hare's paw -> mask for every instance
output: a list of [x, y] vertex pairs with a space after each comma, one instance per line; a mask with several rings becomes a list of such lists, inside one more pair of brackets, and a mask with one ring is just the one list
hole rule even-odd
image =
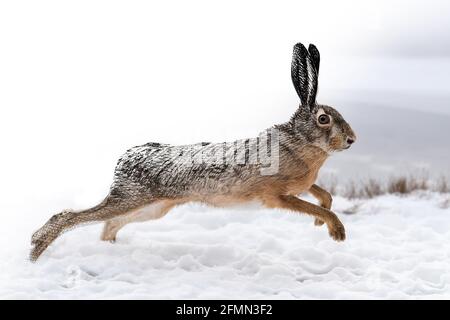
[[36, 261], [39, 257], [54, 240], [59, 236], [60, 232], [55, 228], [48, 228], [42, 229], [47, 226], [44, 227], [37, 231], [33, 236], [31, 241], [32, 247], [30, 254], [30, 261]]
[[116, 235], [115, 233], [111, 233], [103, 232], [101, 235], [100, 239], [103, 241], [106, 241], [111, 243], [115, 243], [116, 241]]
[[323, 221], [317, 218], [315, 218], [314, 223], [315, 226], [321, 226], [325, 223]]
[[116, 238], [118, 231], [125, 225], [119, 221], [110, 220], [112, 221], [107, 221], [104, 226], [101, 236], [101, 240], [104, 241], [108, 241], [112, 243], [116, 242]]
[[61, 233], [64, 228], [64, 223], [66, 211], [63, 212], [55, 215], [50, 218], [47, 223], [34, 233], [31, 238], [31, 243], [33, 247], [30, 253], [30, 260], [35, 262], [42, 253]]
[[30, 252], [29, 259], [34, 263], [45, 250], [48, 246], [50, 244], [46, 242], [36, 241], [33, 245]]
[[343, 224], [338, 220], [336, 220], [333, 224], [329, 224], [328, 227], [329, 235], [336, 241], [344, 241], [346, 237], [345, 233], [345, 229]]

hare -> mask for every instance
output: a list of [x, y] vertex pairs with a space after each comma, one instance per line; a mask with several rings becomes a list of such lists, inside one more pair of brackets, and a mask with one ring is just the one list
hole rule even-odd
[[[215, 206], [223, 206], [257, 200], [267, 208], [279, 208], [310, 215], [315, 218], [315, 226], [326, 224], [330, 236], [337, 241], [345, 240], [345, 228], [336, 215], [331, 211], [332, 197], [328, 192], [314, 184], [319, 170], [327, 158], [334, 152], [348, 149], [356, 138], [350, 126], [336, 110], [329, 106], [316, 104], [320, 58], [319, 50], [312, 43], [307, 50], [303, 44], [299, 43], [294, 46], [291, 70], [291, 77], [301, 103], [289, 121], [266, 130], [254, 139], [239, 140], [229, 143], [204, 143], [182, 146], [154, 143], [149, 143], [129, 149], [118, 161], [109, 193], [101, 203], [90, 209], [79, 211], [66, 210], [51, 217], [46, 224], [33, 234], [30, 258], [34, 262], [52, 242], [65, 231], [85, 223], [106, 222], [100, 239], [107, 241], [115, 241], [117, 232], [128, 223], [161, 218], [173, 207], [193, 201]], [[319, 206], [299, 199], [297, 195], [306, 191], [319, 200]]]

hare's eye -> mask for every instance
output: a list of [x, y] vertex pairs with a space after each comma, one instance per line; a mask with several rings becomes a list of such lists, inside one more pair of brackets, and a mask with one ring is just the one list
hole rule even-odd
[[319, 116], [318, 119], [319, 124], [324, 125], [329, 124], [330, 122], [330, 117], [328, 115], [324, 114], [323, 114]]

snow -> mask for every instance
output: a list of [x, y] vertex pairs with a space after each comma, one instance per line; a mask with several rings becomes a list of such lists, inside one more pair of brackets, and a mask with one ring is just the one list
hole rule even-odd
[[[9, 241], [17, 245], [2, 246], [0, 253], [0, 299], [176, 299], [212, 298], [297, 299], [437, 299], [450, 299], [450, 196], [427, 192], [420, 192], [406, 197], [387, 195], [368, 200], [350, 200], [335, 196], [333, 208], [346, 226], [347, 240], [341, 244], [330, 240], [325, 227], [314, 227], [312, 218], [283, 211], [265, 209], [253, 204], [244, 207], [212, 208], [196, 204], [185, 205], [175, 209], [162, 219], [129, 225], [119, 232], [116, 244], [99, 241], [101, 225], [84, 226], [64, 234], [33, 264], [27, 260], [29, 246], [26, 242], [13, 240], [28, 238], [23, 232], [9, 232]], [[18, 215], [14, 224], [24, 223]], [[42, 223], [49, 215], [41, 215]]]
[[[384, 196], [369, 200], [352, 200], [336, 197], [333, 208], [346, 225], [347, 239], [343, 244], [331, 241], [324, 227], [315, 227], [310, 217], [256, 208], [210, 209], [195, 204], [177, 208], [162, 219], [128, 226], [121, 231], [115, 244], [100, 242], [101, 225], [85, 226], [62, 235], [34, 265], [27, 260], [31, 234], [53, 214], [67, 208], [81, 209], [97, 204], [108, 190], [117, 158], [128, 148], [152, 141], [180, 145], [204, 141], [221, 142], [256, 136], [261, 130], [289, 119], [299, 102], [290, 78], [291, 49], [295, 42], [316, 43], [322, 55], [318, 102], [335, 106], [355, 130], [359, 140], [351, 149], [330, 158], [320, 172], [337, 177], [340, 183], [401, 175], [415, 176], [425, 168], [432, 177], [450, 176], [448, 138], [450, 134], [450, 49], [448, 3], [408, 2], [408, 12], [388, 1], [346, 3], [334, 2], [314, 4], [295, 1], [278, 5], [237, 1], [219, 8], [180, 0], [175, 13], [173, 1], [126, 6], [104, 1], [78, 1], [76, 5], [54, 1], [0, 2], [0, 88], [2, 147], [0, 153], [0, 298], [66, 299], [71, 298], [360, 298], [450, 298], [449, 254], [450, 196], [423, 192], [406, 197]], [[298, 18], [298, 12], [316, 13]]]

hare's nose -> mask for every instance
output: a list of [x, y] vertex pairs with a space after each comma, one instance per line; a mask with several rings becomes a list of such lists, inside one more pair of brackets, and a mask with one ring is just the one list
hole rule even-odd
[[352, 138], [348, 137], [347, 140], [347, 142], [350, 146], [353, 142], [354, 143], [355, 140]]

